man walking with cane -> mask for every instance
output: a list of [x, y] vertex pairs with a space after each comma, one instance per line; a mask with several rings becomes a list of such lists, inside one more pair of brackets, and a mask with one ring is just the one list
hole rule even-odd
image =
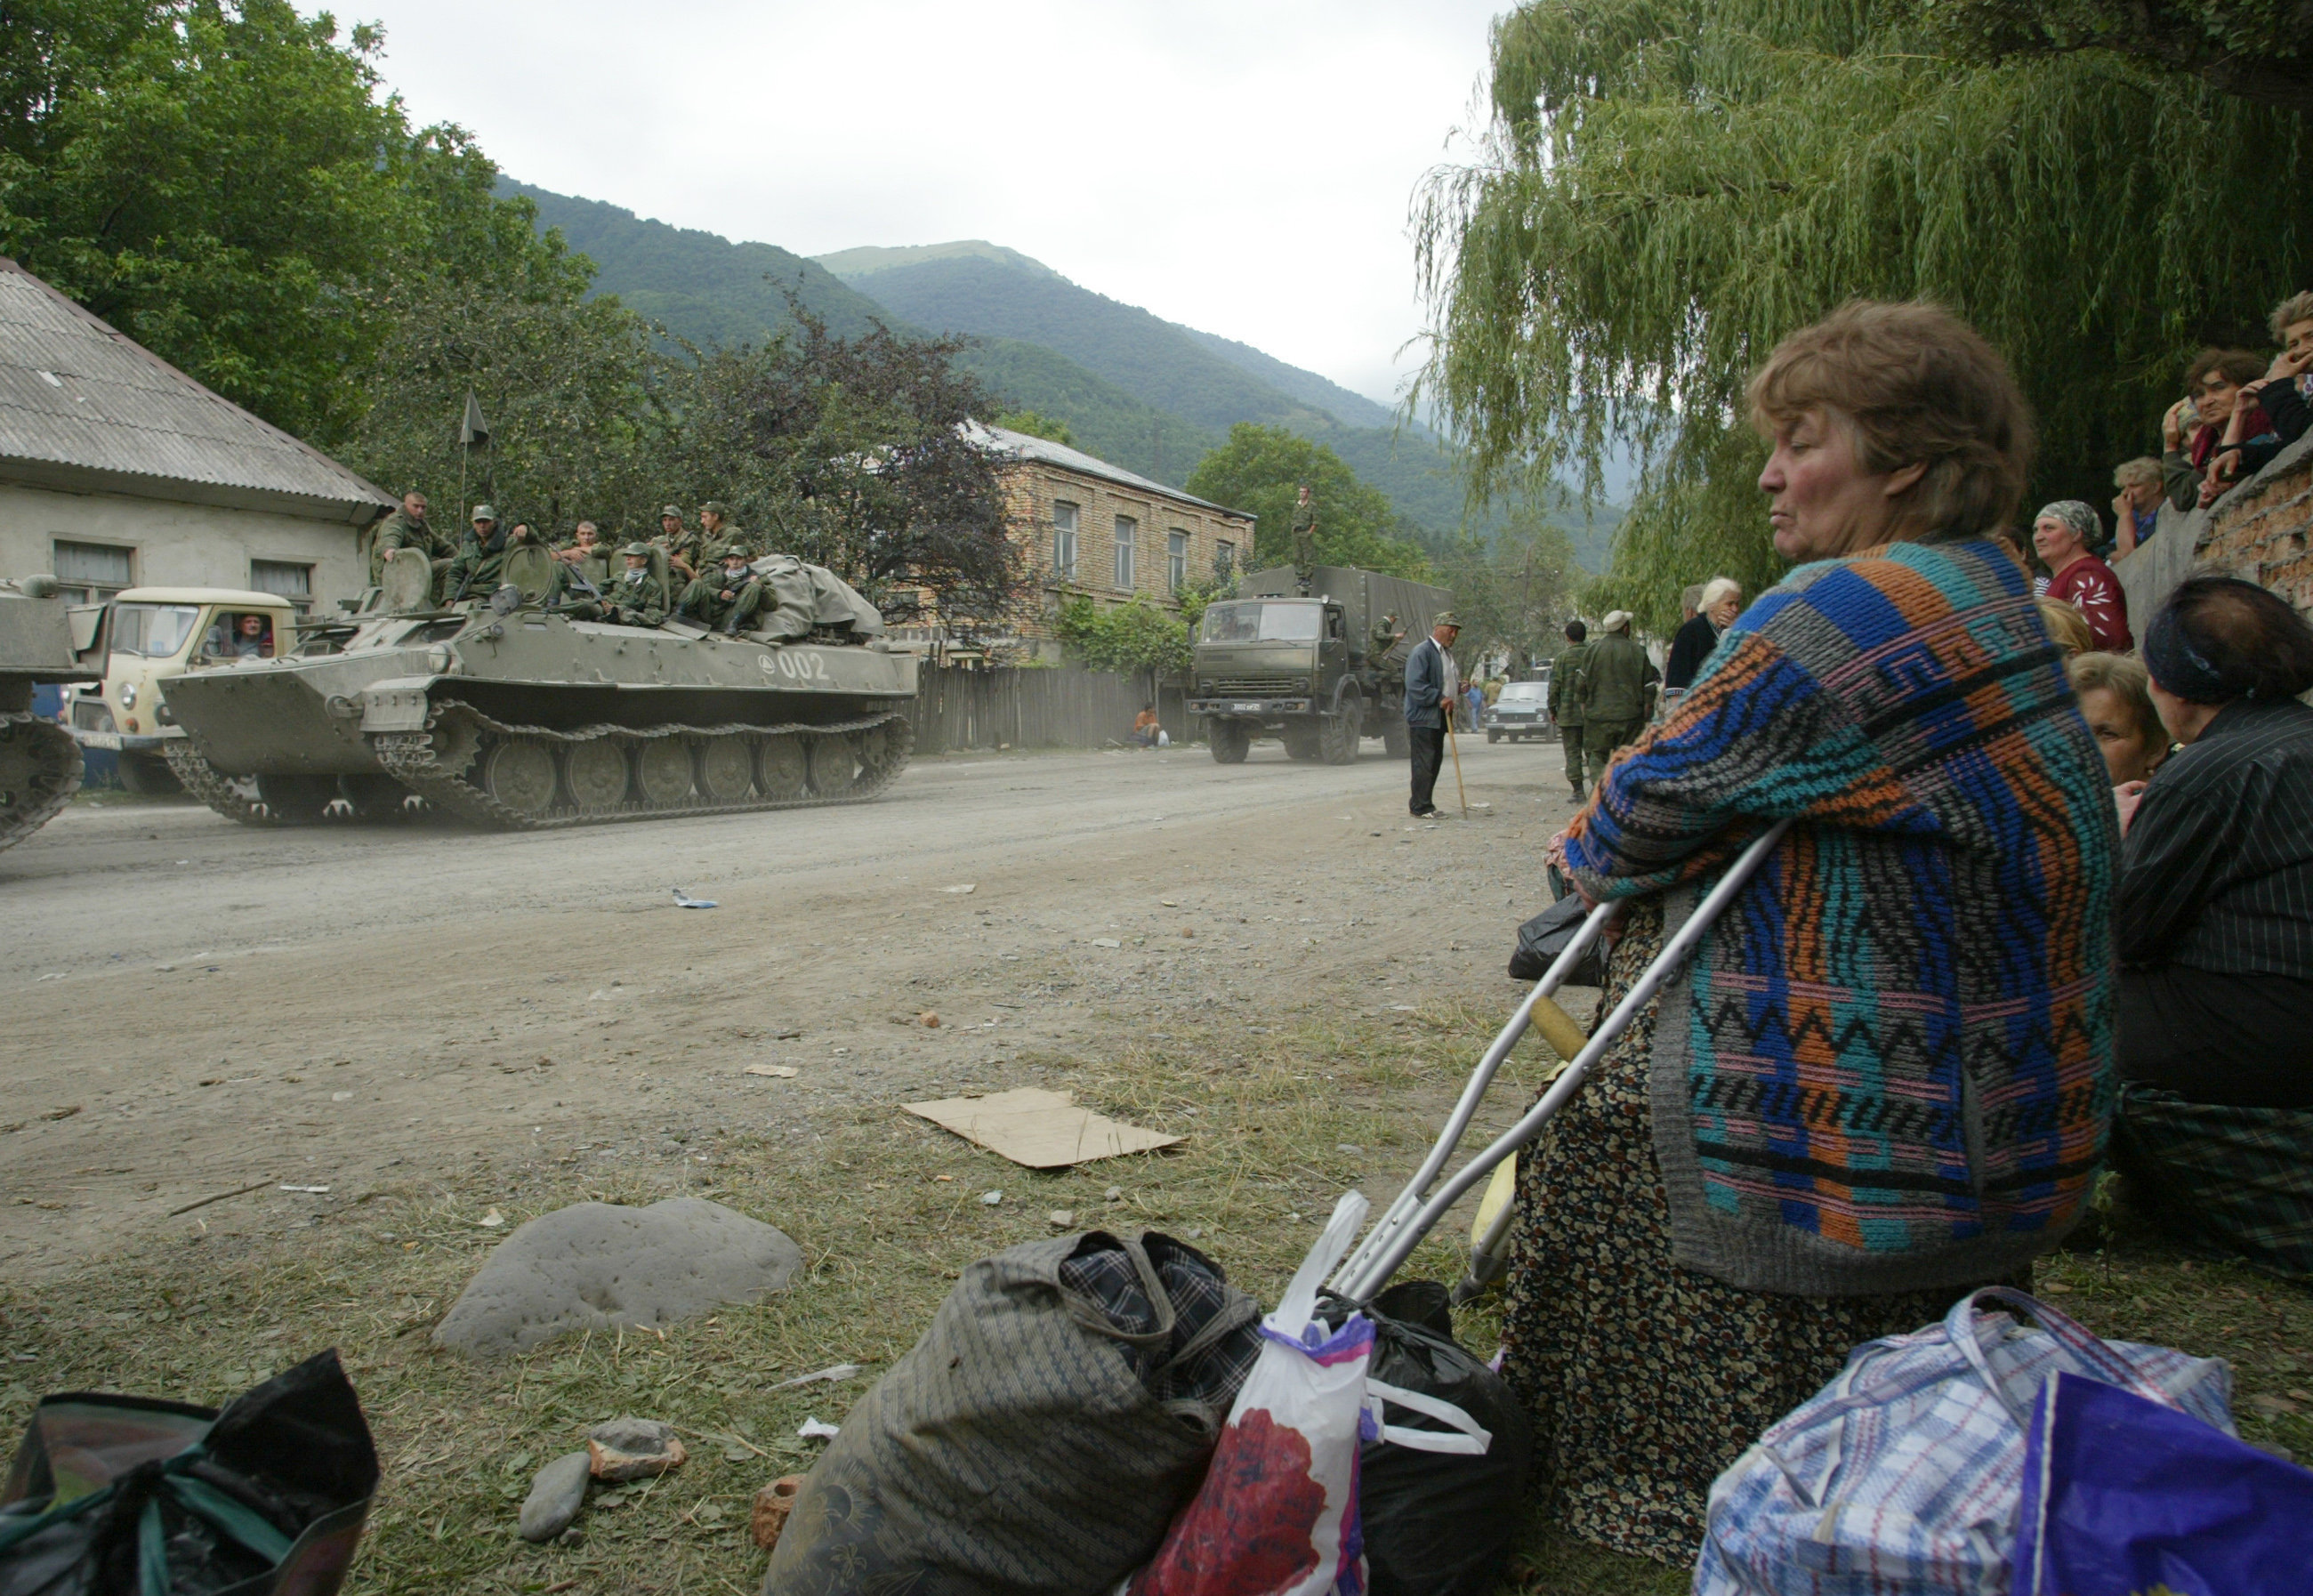
[[1409, 727], [1412, 749], [1411, 815], [1429, 818], [1438, 813], [1432, 798], [1443, 755], [1447, 725], [1459, 690], [1459, 673], [1451, 652], [1460, 627], [1449, 611], [1436, 615], [1429, 638], [1411, 650], [1405, 668], [1404, 715]]

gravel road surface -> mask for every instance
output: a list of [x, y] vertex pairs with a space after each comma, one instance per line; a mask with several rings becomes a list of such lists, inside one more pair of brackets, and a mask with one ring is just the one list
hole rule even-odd
[[[1314, 1001], [1375, 1009], [1441, 994], [1511, 1002], [1502, 968], [1517, 923], [1548, 901], [1538, 864], [1542, 843], [1570, 814], [1554, 745], [1463, 745], [1470, 816], [1420, 824], [1405, 816], [1405, 769], [1370, 741], [1355, 766], [1297, 763], [1266, 743], [1243, 766], [1217, 766], [1203, 751], [956, 755], [920, 763], [873, 805], [502, 835], [424, 824], [254, 831], [182, 803], [88, 798], [0, 860], [0, 1262], [19, 1280], [84, 1264], [128, 1238], [198, 1224], [288, 1224], [308, 1204], [438, 1176], [477, 1156], [683, 1155], [690, 1136], [746, 1120], [807, 1135], [812, 1115], [1030, 1082], [1037, 1055], [1099, 1051], [1104, 1038], [1185, 1015], [1253, 1027]], [[260, 1190], [182, 1215], [171, 1211], [248, 1186]], [[719, 907], [678, 909], [675, 886]], [[794, 1068], [794, 1078], [746, 1074], [750, 1064]]]

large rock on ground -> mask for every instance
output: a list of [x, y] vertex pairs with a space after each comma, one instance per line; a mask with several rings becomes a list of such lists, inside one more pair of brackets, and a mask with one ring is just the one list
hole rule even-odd
[[512, 1356], [572, 1329], [662, 1327], [686, 1320], [721, 1306], [755, 1301], [785, 1286], [802, 1260], [799, 1248], [778, 1230], [718, 1204], [698, 1198], [673, 1198], [642, 1208], [585, 1202], [524, 1223], [499, 1244], [432, 1335], [435, 1345], [481, 1357]]

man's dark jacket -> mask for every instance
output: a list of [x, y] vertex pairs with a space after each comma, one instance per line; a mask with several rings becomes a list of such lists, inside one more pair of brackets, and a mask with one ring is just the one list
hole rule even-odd
[[1429, 728], [1442, 728], [1444, 722], [1439, 710], [1446, 675], [1442, 650], [1434, 638], [1427, 638], [1411, 651], [1405, 667], [1404, 718], [1410, 726]]

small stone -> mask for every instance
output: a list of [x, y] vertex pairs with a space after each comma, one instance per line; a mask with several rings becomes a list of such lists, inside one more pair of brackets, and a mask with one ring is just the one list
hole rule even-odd
[[943, 1021], [936, 1011], [925, 1011], [917, 1016], [917, 1022], [927, 1028], [938, 1028]]
[[1123, 1189], [1117, 1186], [1113, 1186], [1104, 1192], [1105, 1200], [1111, 1203], [1121, 1202], [1124, 1196]]
[[563, 1533], [571, 1524], [584, 1503], [591, 1468], [591, 1452], [578, 1451], [558, 1458], [538, 1471], [520, 1512], [518, 1526], [521, 1538], [532, 1542], [543, 1542]]
[[1065, 1229], [1073, 1224], [1075, 1220], [1074, 1212], [1068, 1210], [1054, 1210], [1048, 1213], [1048, 1221], [1057, 1228]]
[[1193, 928], [1183, 927], [1180, 934], [1184, 938], [1194, 938], [1197, 934]]
[[661, 1475], [682, 1465], [688, 1457], [686, 1450], [672, 1426], [664, 1422], [623, 1415], [596, 1425], [588, 1433], [592, 1472], [596, 1478], [619, 1483]]
[[1091, 939], [1091, 945], [1097, 947], [1110, 948], [1119, 948], [1122, 946], [1120, 939], [1103, 937]]
[[751, 1536], [759, 1548], [767, 1551], [774, 1548], [782, 1532], [803, 1482], [802, 1476], [787, 1476], [761, 1489], [753, 1499], [750, 1520]]
[[1337, 1151], [1344, 1154], [1356, 1155], [1362, 1154], [1365, 1150], [1360, 1145], [1343, 1142], [1337, 1144]]
[[983, 1205], [995, 1206], [1000, 1204], [1003, 1199], [1001, 1190], [989, 1190], [982, 1194], [979, 1200]]

